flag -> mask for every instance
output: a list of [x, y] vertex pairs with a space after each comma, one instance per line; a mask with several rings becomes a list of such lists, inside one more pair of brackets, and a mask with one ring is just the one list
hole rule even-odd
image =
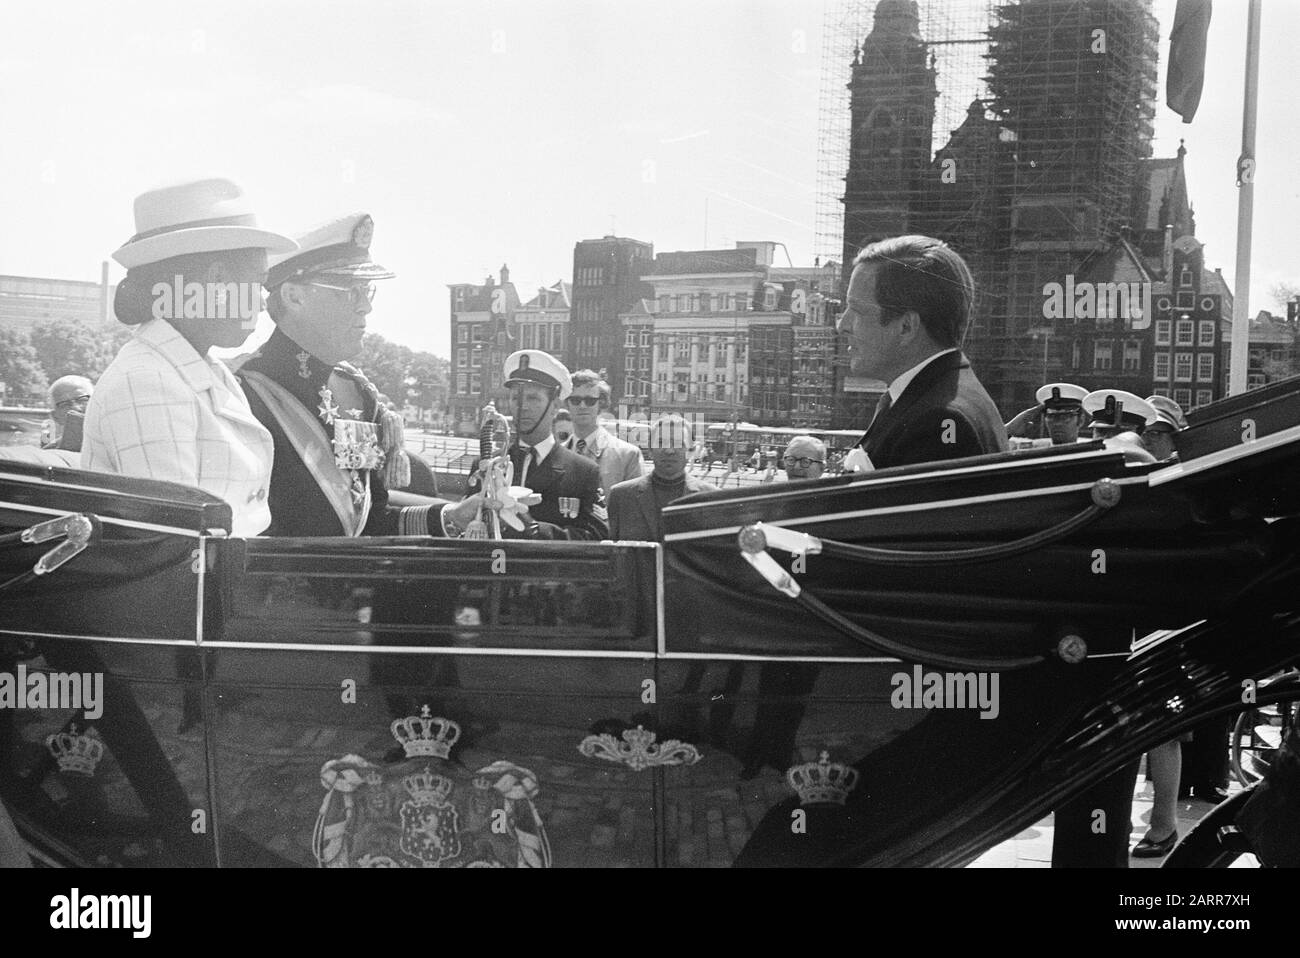
[[1206, 40], [1210, 22], [1212, 5], [1211, 0], [1178, 0], [1171, 32], [1166, 87], [1166, 102], [1168, 107], [1182, 117], [1184, 123], [1191, 123], [1198, 107], [1203, 87], [1206, 56]]

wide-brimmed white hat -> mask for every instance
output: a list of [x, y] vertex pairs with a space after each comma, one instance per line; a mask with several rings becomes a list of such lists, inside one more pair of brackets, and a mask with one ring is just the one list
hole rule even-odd
[[128, 269], [187, 254], [259, 247], [271, 253], [286, 253], [297, 249], [296, 241], [287, 236], [260, 228], [241, 187], [226, 178], [210, 178], [178, 183], [147, 191], [136, 198], [134, 205], [136, 233], [112, 255], [117, 262]]

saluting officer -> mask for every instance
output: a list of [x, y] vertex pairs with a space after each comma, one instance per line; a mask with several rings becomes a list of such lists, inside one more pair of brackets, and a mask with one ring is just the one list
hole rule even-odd
[[603, 540], [609, 537], [608, 522], [599, 469], [596, 463], [556, 443], [552, 425], [560, 403], [569, 395], [571, 381], [568, 369], [545, 351], [530, 349], [513, 352], [504, 363], [505, 386], [511, 390], [514, 439], [509, 451], [514, 470], [513, 484], [526, 487], [542, 497], [542, 502], [518, 513], [525, 527], [522, 533], [514, 533], [504, 527], [503, 534], [539, 539]]
[[[408, 486], [411, 477], [400, 416], [381, 403], [376, 387], [350, 362], [359, 355], [377, 282], [396, 275], [371, 259], [369, 249], [374, 229], [371, 215], [358, 212], [334, 219], [298, 238], [298, 252], [272, 260], [265, 283], [268, 293], [267, 310], [277, 327], [268, 341], [237, 373], [253, 412], [274, 438], [274, 463], [268, 496], [273, 525], [267, 534], [280, 536], [369, 535], [443, 535], [448, 531], [440, 521], [445, 499], [399, 509], [389, 507], [388, 489]], [[466, 503], [463, 511], [472, 512], [474, 503]]]
[[1024, 439], [1050, 438], [1053, 445], [1066, 445], [1079, 441], [1079, 433], [1083, 420], [1082, 401], [1089, 391], [1072, 383], [1052, 383], [1040, 387], [1035, 394], [1036, 405], [1024, 410], [1006, 424], [1009, 437]]
[[1085, 414], [1092, 418], [1087, 427], [1095, 438], [1114, 439], [1127, 432], [1138, 435], [1157, 419], [1156, 411], [1147, 401], [1130, 392], [1116, 389], [1101, 389], [1089, 393], [1083, 398], [1082, 405]]

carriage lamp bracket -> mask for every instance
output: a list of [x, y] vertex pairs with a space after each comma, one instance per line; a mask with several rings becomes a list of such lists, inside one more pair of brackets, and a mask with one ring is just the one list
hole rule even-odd
[[742, 557], [752, 567], [775, 589], [791, 598], [798, 598], [802, 589], [791, 575], [777, 563], [767, 550], [770, 539], [772, 545], [779, 548], [787, 548], [782, 542], [789, 544], [796, 538], [816, 543], [816, 547], [809, 551], [820, 552], [820, 542], [809, 536], [772, 526], [757, 523], [743, 528], [739, 534], [738, 539]]
[[32, 570], [32, 575], [39, 576], [48, 574], [58, 569], [99, 539], [100, 525], [97, 517], [87, 514], [72, 514], [36, 524], [23, 531], [18, 538], [25, 544], [41, 544], [59, 538], [64, 539], [38, 559]]

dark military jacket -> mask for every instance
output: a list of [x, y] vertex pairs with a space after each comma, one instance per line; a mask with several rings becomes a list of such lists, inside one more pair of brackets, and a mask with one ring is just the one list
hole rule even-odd
[[[288, 390], [313, 415], [322, 435], [332, 441], [334, 428], [326, 423], [321, 393], [332, 372], [352, 380], [358, 387], [364, 406], [358, 419], [378, 423], [381, 411], [376, 389], [358, 369], [344, 362], [332, 367], [312, 356], [277, 328], [265, 345], [242, 365], [237, 374], [254, 415], [270, 432], [274, 441], [274, 459], [269, 496], [272, 525], [266, 534], [276, 536], [336, 536], [346, 534], [342, 522], [273, 414], [247, 381], [246, 372], [257, 372]], [[382, 468], [369, 469], [370, 513], [361, 534], [376, 536], [399, 535], [400, 509], [390, 506]], [[438, 504], [427, 510], [427, 534], [442, 536]], [[351, 419], [345, 410], [337, 413]]]
[[[529, 468], [525, 485], [542, 496], [542, 501], [529, 509], [529, 514], [536, 522], [536, 532], [527, 534], [540, 539], [601, 540], [609, 538], [608, 520], [600, 484], [600, 470], [595, 462], [568, 449], [557, 441], [544, 461]], [[506, 537], [517, 537], [525, 534], [502, 529]], [[476, 477], [469, 492], [477, 492], [479, 481]]]

